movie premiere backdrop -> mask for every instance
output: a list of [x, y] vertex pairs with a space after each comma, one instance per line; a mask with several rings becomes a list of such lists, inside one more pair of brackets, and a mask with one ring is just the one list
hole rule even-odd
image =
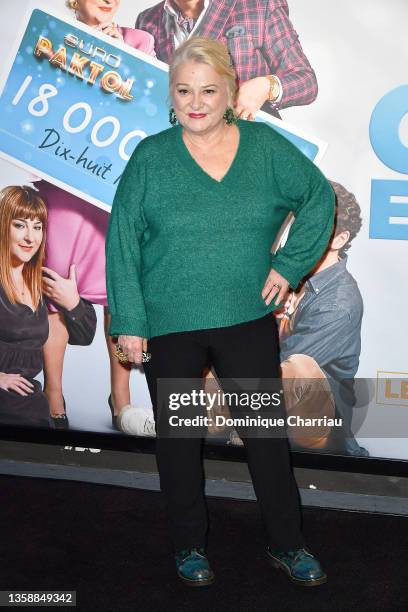
[[[368, 453], [372, 456], [407, 459], [406, 433], [408, 428], [408, 366], [405, 347], [408, 325], [405, 315], [408, 224], [408, 102], [406, 28], [408, 9], [405, 0], [392, 0], [386, 5], [378, 0], [345, 1], [340, 4], [325, 0], [288, 0], [290, 19], [300, 39], [280, 26], [279, 17], [287, 2], [267, 0], [257, 3], [247, 2], [250, 11], [265, 5], [258, 18], [264, 20], [270, 62], [280, 53], [290, 65], [292, 49], [303, 53], [313, 70], [308, 70], [285, 102], [287, 84], [282, 77], [283, 99], [279, 113], [267, 106], [256, 116], [287, 137], [321, 168], [327, 177], [355, 195], [344, 203], [361, 212], [362, 224], [348, 228], [356, 234], [339, 266], [326, 269], [308, 288], [314, 292], [312, 310], [295, 294], [287, 305], [286, 329], [282, 337], [282, 360], [299, 353], [312, 356], [330, 383], [338, 412], [345, 411], [350, 420], [350, 454]], [[102, 33], [79, 22], [64, 0], [20, 1], [14, 5], [3, 2], [5, 14], [0, 26], [2, 67], [0, 109], [0, 186], [31, 184], [61, 208], [50, 244], [58, 248], [58, 236], [71, 231], [64, 219], [64, 207], [92, 206], [96, 220], [95, 246], [101, 238], [121, 174], [135, 146], [144, 137], [169, 127], [167, 75], [168, 37], [174, 35], [155, 26], [163, 18], [161, 7], [149, 16], [137, 17], [156, 3], [146, 0], [121, 0], [114, 21], [120, 25], [124, 41]], [[122, 434], [112, 428], [108, 398], [110, 394], [110, 366], [104, 331], [103, 295], [96, 296], [97, 331], [90, 346], [68, 346], [64, 359], [63, 390], [71, 429]], [[228, 28], [222, 31], [208, 30], [210, 23], [219, 25], [223, 20], [210, 20], [206, 13], [193, 32], [222, 38], [233, 55], [237, 48], [245, 49], [242, 62], [256, 56], [256, 36], [246, 28], [242, 0], [211, 0], [207, 9], [228, 17]], [[130, 379], [132, 403], [148, 411], [151, 405], [143, 372], [135, 368]], [[331, 314], [319, 320], [319, 290], [333, 291]], [[337, 288], [348, 272], [354, 277], [343, 299], [339, 306]], [[138, 28], [158, 35], [156, 40], [146, 37], [145, 49], [133, 29], [138, 18]], [[346, 392], [332, 380], [335, 371], [348, 379]], [[320, 452], [319, 445], [306, 444], [305, 449]]]

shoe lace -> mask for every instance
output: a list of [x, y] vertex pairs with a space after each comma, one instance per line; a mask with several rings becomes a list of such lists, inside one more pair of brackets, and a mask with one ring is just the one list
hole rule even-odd
[[143, 427], [143, 433], [147, 435], [154, 436], [156, 435], [155, 424], [154, 420], [153, 420], [148, 417], [147, 417], [144, 422]]

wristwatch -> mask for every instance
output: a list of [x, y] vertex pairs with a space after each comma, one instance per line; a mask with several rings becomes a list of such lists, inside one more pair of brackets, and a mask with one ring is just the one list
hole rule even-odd
[[266, 75], [270, 83], [270, 85], [268, 97], [268, 101], [271, 102], [275, 102], [278, 98], [280, 94], [280, 84], [278, 80], [272, 75]]

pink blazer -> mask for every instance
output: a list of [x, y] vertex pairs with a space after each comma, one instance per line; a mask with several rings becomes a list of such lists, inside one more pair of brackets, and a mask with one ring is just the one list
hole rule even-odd
[[[46, 265], [57, 272], [66, 279], [69, 273], [69, 267], [72, 263], [76, 264], [77, 281], [78, 291], [81, 296], [95, 304], [107, 305], [105, 277], [105, 237], [109, 220], [109, 213], [45, 181], [42, 180], [35, 184], [48, 207], [48, 228], [46, 254]], [[154, 39], [151, 34], [138, 29], [128, 28], [119, 28], [126, 44], [154, 57]], [[48, 306], [50, 311], [54, 312], [58, 309], [50, 302]]]
[[149, 33], [145, 31], [137, 29], [124, 27], [118, 27], [121, 33], [126, 44], [147, 54], [151, 56], [155, 56], [154, 44], [154, 40], [153, 36]]

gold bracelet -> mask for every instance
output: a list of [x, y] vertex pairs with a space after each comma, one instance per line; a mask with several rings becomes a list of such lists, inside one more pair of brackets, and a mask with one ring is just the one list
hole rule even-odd
[[[268, 101], [273, 102], [278, 98], [279, 94], [279, 86], [278, 82], [273, 75], [265, 75], [268, 79], [270, 83], [270, 86], [268, 96]], [[275, 95], [274, 92], [275, 88], [278, 88], [278, 91]]]

